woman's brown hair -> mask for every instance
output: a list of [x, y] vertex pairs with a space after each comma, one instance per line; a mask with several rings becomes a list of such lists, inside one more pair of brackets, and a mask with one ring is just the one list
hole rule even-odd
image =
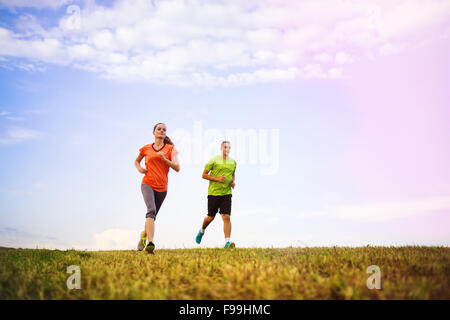
[[[174, 144], [170, 138], [166, 135], [166, 137], [164, 139], [164, 143], [167, 144], [174, 145]], [[163, 123], [157, 123], [154, 127], [153, 132], [154, 132], [156, 128], [159, 124], [163, 124], [166, 125]]]

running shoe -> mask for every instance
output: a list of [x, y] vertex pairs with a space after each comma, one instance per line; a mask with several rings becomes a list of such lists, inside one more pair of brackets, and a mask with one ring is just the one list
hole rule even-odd
[[200, 244], [203, 236], [205, 234], [203, 233], [200, 231], [199, 231], [196, 237], [196, 243]]
[[153, 242], [149, 242], [145, 248], [145, 251], [150, 254], [154, 254], [154, 252], [155, 246]]
[[235, 248], [235, 243], [233, 242], [228, 241], [225, 245], [224, 248], [228, 248], [232, 249], [230, 248]]
[[140, 251], [142, 251], [145, 247], [146, 242], [147, 238], [147, 236], [144, 236], [145, 232], [146, 231], [143, 231], [140, 236], [140, 239], [138, 243], [137, 249]]

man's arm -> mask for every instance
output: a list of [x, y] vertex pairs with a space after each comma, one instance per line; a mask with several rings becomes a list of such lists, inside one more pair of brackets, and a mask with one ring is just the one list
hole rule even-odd
[[222, 183], [226, 181], [226, 179], [224, 175], [223, 175], [220, 177], [216, 177], [209, 175], [209, 170], [205, 169], [204, 170], [202, 176], [202, 178], [208, 180], [217, 182], [221, 182]]
[[231, 180], [230, 185], [234, 190], [235, 184], [235, 177], [236, 167], [236, 163], [235, 161], [235, 165], [232, 176], [232, 182]]

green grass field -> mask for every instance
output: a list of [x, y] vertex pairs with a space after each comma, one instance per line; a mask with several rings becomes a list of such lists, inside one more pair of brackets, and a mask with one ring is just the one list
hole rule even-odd
[[[262, 249], [251, 248], [241, 249], [189, 249], [159, 250], [153, 255], [135, 251], [92, 251], [25, 249], [0, 248], [0, 299], [450, 299], [450, 247], [412, 247], [369, 247], [349, 248], [345, 247]], [[367, 289], [366, 282], [369, 275], [366, 271], [369, 265], [378, 265], [381, 270], [381, 289]], [[68, 289], [66, 283], [69, 275], [66, 268], [71, 265], [79, 265], [81, 273], [81, 289]]]

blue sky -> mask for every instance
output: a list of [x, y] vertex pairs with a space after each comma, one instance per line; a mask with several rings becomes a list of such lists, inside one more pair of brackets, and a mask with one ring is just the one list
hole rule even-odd
[[[450, 158], [446, 142], [450, 136], [449, 124], [443, 120], [450, 115], [448, 105], [448, 27], [442, 25], [432, 5], [428, 25], [412, 23], [395, 39], [403, 45], [373, 47], [376, 57], [354, 49], [361, 39], [355, 33], [353, 45], [343, 44], [337, 49], [325, 44], [319, 62], [334, 54], [340, 76], [333, 72], [308, 74], [310, 67], [299, 62], [283, 66], [276, 63], [258, 71], [243, 58], [237, 65], [225, 56], [204, 53], [210, 64], [198, 65], [198, 60], [185, 60], [174, 50], [148, 66], [143, 53], [142, 67], [159, 76], [147, 78], [145, 73], [134, 73], [136, 48], [129, 49], [123, 39], [103, 40], [106, 30], [120, 36], [121, 25], [111, 26], [105, 17], [105, 27], [90, 24], [103, 11], [101, 2], [78, 2], [89, 27], [59, 37], [58, 28], [52, 29], [64, 20], [68, 1], [49, 7], [19, 7], [3, 1], [0, 6], [1, 34], [15, 34], [0, 39], [4, 45], [0, 56], [0, 246], [93, 249], [134, 249], [145, 219], [145, 206], [140, 189], [142, 177], [133, 166], [140, 147], [154, 141], [152, 130], [155, 123], [164, 122], [180, 153], [181, 172], [169, 172], [169, 192], [157, 219], [155, 243], [162, 248], [196, 247], [194, 238], [206, 213], [208, 182], [200, 177], [206, 160], [220, 153], [220, 144], [227, 130], [239, 134], [246, 130], [257, 135], [255, 140], [232, 141], [231, 157], [237, 160], [236, 187], [233, 191], [232, 238], [239, 246], [401, 245], [406, 244], [449, 245], [450, 173], [447, 164]], [[61, 62], [60, 51], [63, 43], [66, 47], [87, 44], [98, 50], [91, 58]], [[202, 247], [223, 246], [222, 222], [218, 215], [207, 231]], [[432, 42], [415, 47], [407, 31], [418, 29], [423, 33], [438, 31]], [[182, 130], [194, 139], [200, 126], [203, 138], [187, 144], [179, 135]], [[127, 64], [117, 57], [104, 65], [105, 51], [109, 54], [129, 54]], [[190, 7], [169, 7], [160, 12], [176, 12], [178, 16]], [[175, 34], [171, 40], [175, 45], [193, 35]], [[256, 50], [260, 42], [248, 45], [258, 60], [262, 53]], [[286, 44], [277, 54], [298, 53]], [[140, 34], [139, 26], [131, 27], [123, 21], [131, 34]], [[110, 15], [120, 10], [120, 3], [109, 5]], [[264, 168], [276, 161], [273, 173], [264, 174]], [[270, 155], [268, 164], [262, 164], [261, 150]], [[54, 52], [47, 39], [60, 39]], [[256, 154], [256, 164], [248, 161]], [[201, 149], [195, 149], [195, 143], [201, 143]], [[44, 51], [36, 41], [43, 41]], [[302, 31], [309, 26], [296, 26]], [[212, 22], [205, 17], [205, 26]]]
[[[3, 94], [10, 99], [8, 105], [1, 106], [9, 115], [24, 118], [16, 121], [3, 119], [2, 124], [6, 129], [14, 123], [39, 133], [32, 139], [2, 146], [2, 196], [4, 205], [2, 219], [3, 227], [51, 235], [67, 242], [72, 236], [76, 245], [83, 238], [89, 245], [89, 237], [104, 230], [116, 228], [140, 230], [145, 209], [139, 186], [141, 177], [135, 169], [133, 163], [141, 146], [153, 142], [151, 132], [154, 124], [160, 121], [167, 123], [169, 137], [172, 129], [184, 129], [193, 133], [195, 124], [200, 122], [203, 130], [212, 129], [279, 129], [279, 170], [275, 175], [262, 176], [258, 165], [244, 164], [238, 168], [234, 208], [250, 211], [247, 223], [264, 226], [279, 222], [281, 216], [294, 214], [295, 212], [278, 213], [275, 207], [279, 205], [296, 210], [313, 204], [307, 193], [319, 193], [320, 186], [312, 181], [308, 183], [302, 179], [311, 179], [310, 174], [301, 168], [302, 163], [310, 163], [312, 158], [331, 156], [339, 146], [326, 144], [351, 133], [351, 124], [340, 111], [336, 111], [341, 117], [330, 115], [334, 123], [323, 124], [323, 119], [305, 103], [322, 103], [324, 109], [333, 99], [333, 108], [345, 107], [345, 97], [333, 88], [326, 96], [311, 84], [304, 84], [304, 92], [297, 91], [292, 84], [283, 84], [241, 88], [233, 90], [207, 90], [167, 89], [135, 84], [131, 85], [112, 83], [81, 72], [55, 68], [45, 73], [29, 74], [2, 70]], [[169, 196], [161, 212], [161, 225], [167, 219], [166, 234], [178, 234], [169, 230], [191, 225], [185, 232], [186, 238], [167, 241], [188, 246], [191, 242], [189, 236], [196, 231], [206, 210], [207, 181], [200, 178], [204, 163], [183, 164], [183, 149], [179, 147], [182, 170], [179, 174], [170, 171]], [[320, 148], [320, 154], [313, 156], [295, 149], [299, 144], [307, 148]], [[320, 131], [335, 130], [336, 138], [326, 138]], [[303, 192], [301, 204], [293, 197], [297, 192]], [[38, 88], [23, 87], [21, 83], [36, 83]], [[310, 165], [309, 170], [320, 171], [320, 164]], [[243, 234], [259, 231], [247, 227]], [[293, 171], [297, 177], [293, 180], [289, 179]], [[213, 234], [221, 236], [220, 227]], [[298, 124], [303, 124], [301, 129], [295, 129]], [[328, 181], [338, 178], [327, 176]], [[218, 147], [211, 157], [219, 153]]]

